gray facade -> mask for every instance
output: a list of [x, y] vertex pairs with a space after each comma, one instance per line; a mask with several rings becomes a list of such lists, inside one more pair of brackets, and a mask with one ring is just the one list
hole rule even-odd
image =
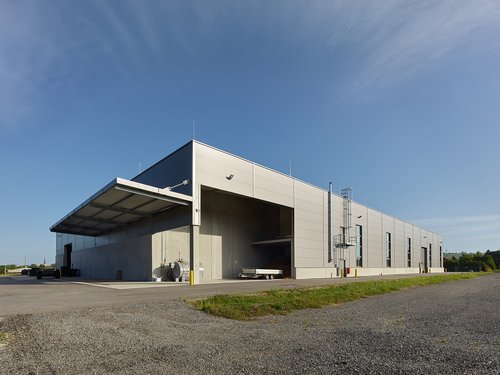
[[[139, 215], [119, 226], [119, 220], [129, 213], [118, 204], [108, 209], [118, 215], [113, 219], [102, 219], [98, 225], [95, 217], [103, 214], [90, 212], [86, 207], [69, 215], [51, 228], [57, 235], [56, 261], [58, 266], [69, 266], [80, 269], [82, 277], [109, 279], [115, 277], [117, 270], [128, 280], [147, 280], [164, 276], [168, 263], [181, 259], [191, 263], [195, 283], [237, 277], [242, 267], [271, 268], [281, 267], [292, 278], [321, 278], [338, 277], [346, 270], [350, 276], [428, 272], [442, 272], [442, 238], [438, 235], [355, 202], [351, 202], [351, 228], [347, 230], [349, 246], [343, 247], [332, 240], [329, 245], [329, 221], [333, 237], [343, 234], [344, 198], [333, 194], [329, 220], [328, 191], [193, 140], [136, 177], [130, 182], [123, 181], [125, 188], [137, 188], [136, 195], [127, 197], [130, 212]], [[144, 196], [158, 189], [158, 198], [176, 202], [155, 211], [154, 195], [146, 202]], [[91, 236], [79, 234], [90, 230], [94, 227], [100, 229]], [[88, 203], [91, 207], [106, 209], [91, 199]], [[68, 261], [67, 249], [71, 249], [71, 265]], [[109, 193], [110, 200], [119, 196]], [[132, 207], [135, 201], [143, 206]], [[106, 231], [106, 226], [112, 224], [113, 228]]]

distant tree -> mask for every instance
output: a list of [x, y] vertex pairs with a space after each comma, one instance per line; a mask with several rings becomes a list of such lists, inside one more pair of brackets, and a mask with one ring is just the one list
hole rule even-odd
[[445, 267], [449, 269], [454, 269], [457, 265], [461, 270], [476, 269], [480, 269], [485, 271], [489, 271], [497, 269], [497, 266], [493, 257], [489, 251], [483, 254], [479, 251], [475, 253], [468, 253], [462, 252], [459, 258], [453, 257], [445, 262]]
[[494, 251], [492, 251], [488, 250], [485, 255], [490, 255], [493, 259], [495, 263], [496, 267], [496, 269], [500, 269], [500, 250]]
[[492, 256], [488, 254], [483, 255], [484, 263], [489, 270], [495, 270], [497, 269], [496, 264]]
[[454, 256], [450, 257], [452, 258], [444, 258], [444, 268], [448, 269], [449, 270], [454, 270], [457, 265], [458, 267], [459, 263], [458, 259]]

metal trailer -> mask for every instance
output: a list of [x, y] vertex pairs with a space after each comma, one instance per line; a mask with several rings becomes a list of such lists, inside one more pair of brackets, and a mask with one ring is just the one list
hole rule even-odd
[[244, 279], [249, 278], [255, 279], [262, 278], [273, 280], [276, 277], [282, 277], [283, 275], [283, 270], [277, 269], [266, 269], [246, 268], [242, 268], [242, 270], [240, 274], [239, 273], [239, 277]]

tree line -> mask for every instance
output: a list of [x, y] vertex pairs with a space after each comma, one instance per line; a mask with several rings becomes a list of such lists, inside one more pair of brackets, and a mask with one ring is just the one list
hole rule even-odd
[[[6, 264], [4, 265], [0, 265], [0, 275], [5, 274], [7, 274], [9, 270], [23, 268], [25, 267], [24, 265]], [[55, 267], [55, 263], [49, 266], [44, 264], [40, 264], [38, 265], [36, 264], [26, 265], [27, 268], [39, 268], [43, 270], [44, 269], [48, 267]]]
[[500, 250], [494, 251], [487, 250], [485, 253], [478, 252], [474, 253], [468, 253], [462, 252], [459, 256], [453, 255], [450, 257], [444, 257], [444, 267], [449, 271], [491, 271], [500, 269]]

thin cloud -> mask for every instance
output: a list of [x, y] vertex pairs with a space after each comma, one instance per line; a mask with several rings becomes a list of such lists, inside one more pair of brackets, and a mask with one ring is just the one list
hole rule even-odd
[[469, 1], [434, 1], [402, 2], [398, 0], [372, 1], [347, 1], [275, 2], [194, 1], [190, 2], [93, 1], [80, 3], [59, 1], [49, 3], [0, 1], [0, 133], [21, 127], [23, 117], [31, 113], [42, 100], [48, 87], [56, 89], [68, 84], [78, 87], [77, 82], [84, 81], [102, 85], [103, 78], [110, 79], [100, 66], [111, 66], [117, 80], [138, 76], [142, 79], [155, 79], [157, 71], [149, 67], [162, 66], [166, 72], [169, 61], [181, 55], [193, 58], [224, 55], [230, 57], [234, 51], [246, 51], [249, 57], [276, 64], [288, 64], [282, 60], [289, 57], [291, 64], [312, 63], [331, 64], [331, 75], [341, 67], [347, 82], [332, 84], [332, 92], [355, 96], [400, 85], [426, 72], [451, 62], [453, 57], [466, 54], [479, 60], [499, 51], [500, 6], [498, 2], [485, 0]]
[[0, 2], [0, 134], [14, 131], [22, 127], [24, 117], [34, 109], [33, 97], [39, 95], [38, 90], [45, 81], [49, 72], [55, 68], [62, 54], [59, 44], [58, 34], [51, 32], [45, 33], [41, 31], [54, 19], [39, 6], [31, 6], [31, 3], [21, 2]]
[[499, 39], [490, 37], [500, 32], [500, 3], [490, 1], [440, 1], [427, 1], [411, 3], [398, 1], [385, 3], [385, 7], [377, 9], [370, 7], [370, 21], [353, 30], [360, 38], [365, 36], [362, 61], [355, 74], [358, 78], [352, 82], [351, 93], [372, 89], [382, 89], [401, 84], [410, 79], [414, 78], [420, 73], [452, 62], [451, 59], [458, 54], [468, 54], [477, 58], [486, 57], [494, 51], [498, 51], [500, 44]]
[[473, 216], [465, 216], [443, 217], [413, 220], [414, 223], [423, 227], [428, 228], [438, 233], [443, 236], [446, 245], [448, 249], [459, 250], [486, 250], [484, 249], [477, 249], [477, 242], [485, 243], [489, 243], [489, 248], [493, 250], [500, 247], [500, 215], [477, 215]]

